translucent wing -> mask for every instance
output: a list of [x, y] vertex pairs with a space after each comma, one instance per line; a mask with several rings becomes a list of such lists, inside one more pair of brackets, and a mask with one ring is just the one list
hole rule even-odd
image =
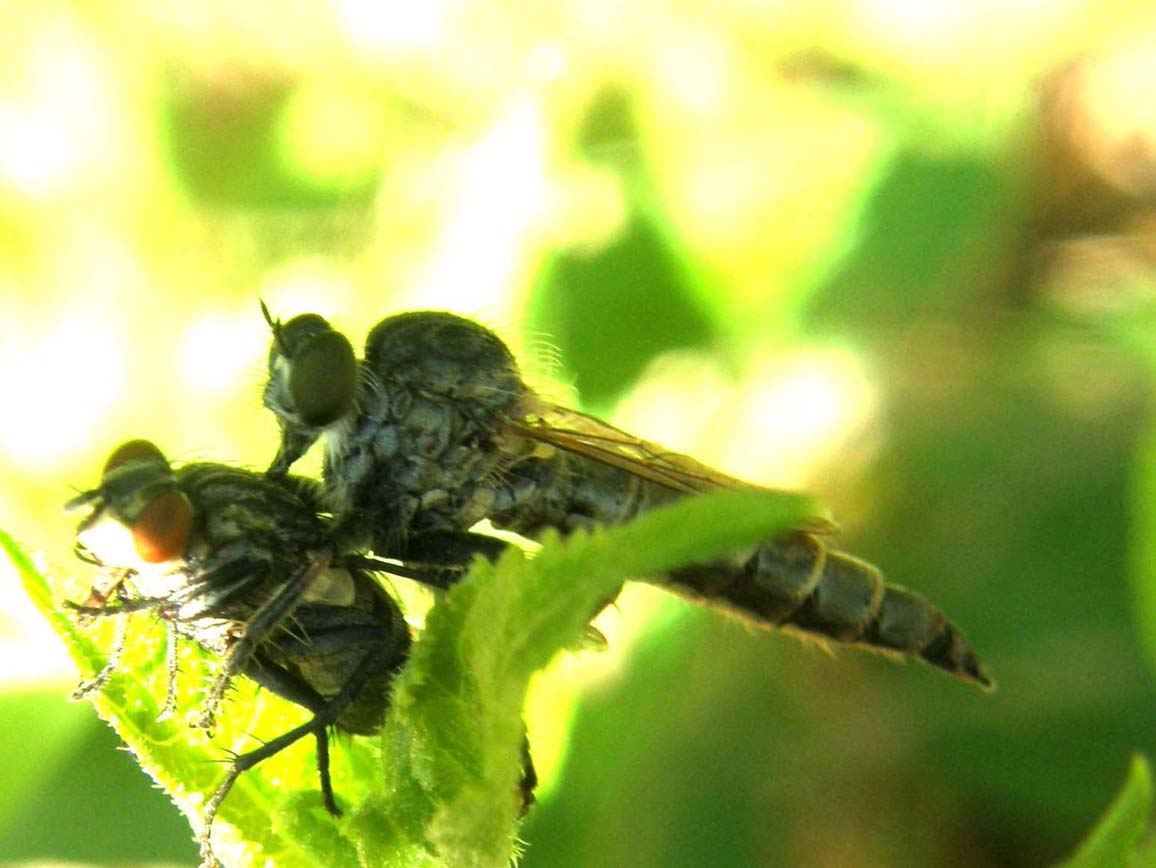
[[617, 467], [639, 477], [676, 491], [689, 494], [704, 493], [722, 488], [766, 490], [762, 487], [735, 478], [713, 469], [687, 456], [672, 452], [659, 445], [648, 442], [588, 415], [535, 399], [521, 418], [504, 420], [504, 428], [509, 433], [543, 443]]

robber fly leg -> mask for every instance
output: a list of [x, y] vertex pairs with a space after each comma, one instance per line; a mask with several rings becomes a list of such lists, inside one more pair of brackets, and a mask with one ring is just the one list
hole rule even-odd
[[446, 531], [429, 531], [412, 535], [405, 543], [402, 559], [408, 564], [418, 564], [430, 568], [430, 572], [417, 580], [436, 588], [447, 589], [464, 578], [473, 559], [479, 555], [494, 563], [510, 544], [496, 537], [470, 532]]
[[276, 457], [266, 472], [267, 477], [275, 479], [283, 478], [287, 476], [292, 465], [301, 458], [318, 437], [318, 433], [302, 430], [298, 430], [282, 425], [281, 430], [281, 440]]
[[496, 537], [478, 533], [454, 531], [429, 531], [415, 534], [408, 538], [405, 544], [404, 560], [449, 566], [468, 566], [476, 555], [481, 555], [490, 561], [496, 561], [508, 547], [508, 543]]
[[519, 783], [517, 796], [518, 800], [518, 817], [524, 818], [536, 801], [535, 791], [538, 783], [538, 776], [532, 758], [528, 736], [524, 736], [522, 748], [523, 760], [523, 770], [521, 779]]
[[337, 564], [343, 567], [362, 570], [373, 573], [384, 573], [408, 579], [435, 588], [445, 588], [454, 583], [446, 580], [447, 568], [400, 562], [394, 559], [381, 558], [373, 555], [358, 555], [343, 556]]
[[346, 555], [341, 558], [341, 565], [363, 569], [373, 572], [383, 572], [413, 580], [432, 588], [446, 590], [459, 582], [466, 574], [474, 556], [481, 555], [491, 562], [496, 561], [509, 544], [495, 537], [470, 532], [432, 531], [415, 534], [398, 551], [382, 557], [371, 555]]

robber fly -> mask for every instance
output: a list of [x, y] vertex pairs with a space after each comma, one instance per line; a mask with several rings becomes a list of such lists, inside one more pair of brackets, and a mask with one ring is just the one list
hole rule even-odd
[[[226, 776], [206, 803], [198, 839], [204, 865], [215, 865], [211, 844], [212, 823], [223, 800], [242, 773], [308, 735], [315, 737], [321, 793], [329, 813], [339, 814], [330, 779], [328, 727], [355, 734], [372, 734], [382, 727], [393, 677], [406, 660], [412, 637], [398, 605], [365, 568], [380, 566], [366, 559], [340, 556], [331, 546], [328, 522], [318, 514], [314, 488], [308, 481], [292, 477], [278, 481], [222, 464], [193, 463], [174, 470], [153, 443], [137, 440], [118, 447], [106, 462], [99, 486], [72, 499], [68, 508], [88, 510], [77, 529], [77, 555], [105, 570], [83, 604], [70, 606], [86, 618], [147, 612], [160, 616], [168, 631], [169, 685], [165, 713], [175, 706], [176, 642], [187, 638], [223, 660], [196, 723], [211, 728], [218, 705], [233, 677], [244, 674], [275, 694], [309, 710], [311, 720], [231, 760]], [[76, 690], [76, 699], [101, 689], [117, 666], [126, 640], [125, 619], [106, 667]], [[406, 576], [402, 565], [389, 570]]]
[[[360, 362], [347, 339], [316, 314], [302, 314], [282, 323], [261, 306], [273, 333], [263, 402], [278, 418], [282, 440], [268, 475], [279, 478], [324, 434], [323, 499], [336, 518], [336, 534], [384, 556], [460, 570], [477, 553], [493, 558], [503, 543], [470, 530], [480, 519], [533, 539], [550, 527], [566, 533], [596, 525], [621, 523], [659, 505], [718, 489], [757, 488], [585, 415], [547, 402], [524, 385], [511, 352], [495, 334], [475, 322], [444, 312], [410, 312], [386, 318], [371, 330]], [[971, 648], [931, 601], [886, 581], [875, 566], [824, 545], [819, 526], [786, 533], [728, 559], [687, 566], [652, 580], [689, 598], [715, 605], [763, 627], [788, 627], [842, 642], [915, 657], [983, 688], [992, 685]]]

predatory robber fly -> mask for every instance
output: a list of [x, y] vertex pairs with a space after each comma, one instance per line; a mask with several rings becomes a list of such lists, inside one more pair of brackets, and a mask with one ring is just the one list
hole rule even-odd
[[[274, 320], [262, 304], [272, 335], [264, 402], [279, 421], [282, 442], [267, 475], [280, 479], [317, 439], [324, 439], [322, 503], [335, 517], [334, 535], [351, 550], [372, 549], [377, 555], [439, 570], [436, 582], [449, 585], [476, 553], [495, 558], [505, 543], [470, 529], [481, 520], [533, 539], [550, 527], [564, 533], [599, 524], [618, 524], [675, 499], [727, 488], [758, 488], [638, 438], [587, 415], [548, 403], [524, 384], [512, 354], [495, 334], [473, 321], [445, 312], [407, 312], [384, 319], [371, 330], [359, 361], [348, 340], [317, 314], [302, 314], [286, 321]], [[817, 527], [788, 532], [725, 560], [689, 565], [649, 580], [688, 598], [717, 606], [762, 627], [790, 627], [818, 637], [920, 659], [963, 680], [987, 688], [992, 684], [969, 645], [935, 605], [919, 594], [888, 583], [874, 565], [826, 546]]]

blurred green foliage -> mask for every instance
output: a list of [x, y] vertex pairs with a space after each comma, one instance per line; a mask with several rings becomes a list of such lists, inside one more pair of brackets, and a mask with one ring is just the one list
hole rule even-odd
[[[78, 598], [92, 576], [71, 558], [71, 523], [58, 512], [71, 484], [90, 485], [112, 444], [146, 435], [170, 453], [265, 466], [274, 450], [274, 427], [257, 403], [267, 336], [256, 298], [283, 316], [315, 308], [356, 338], [391, 311], [448, 307], [495, 325], [519, 352], [532, 379], [648, 437], [767, 484], [804, 486], [835, 508], [847, 547], [938, 602], [967, 635], [1001, 685], [992, 697], [972, 693], [932, 672], [846, 652], [830, 657], [643, 590], [626, 594], [607, 655], [580, 656], [565, 684], [530, 691], [531, 740], [544, 760], [543, 799], [524, 828], [525, 865], [1035, 866], [1065, 859], [1109, 803], [1134, 751], [1156, 753], [1156, 436], [1151, 425], [1153, 254], [1152, 14], [1146, 2], [983, 4], [869, 2], [680, 4], [419, 4], [403, 15], [354, 1], [304, 3], [221, 6], [51, 4], [6, 9], [0, 56], [0, 387], [0, 525], [48, 561], [54, 590]], [[0, 859], [76, 858], [102, 864], [195, 859], [185, 827], [86, 709], [61, 703], [77, 675], [7, 573], [0, 573], [0, 728]]]
[[1126, 864], [1151, 865], [1152, 843], [1140, 844], [1150, 832], [1152, 805], [1152, 782], [1150, 764], [1143, 758], [1134, 756], [1123, 788], [1098, 824], [1071, 859], [1064, 863], [1066, 868], [1105, 868]]

